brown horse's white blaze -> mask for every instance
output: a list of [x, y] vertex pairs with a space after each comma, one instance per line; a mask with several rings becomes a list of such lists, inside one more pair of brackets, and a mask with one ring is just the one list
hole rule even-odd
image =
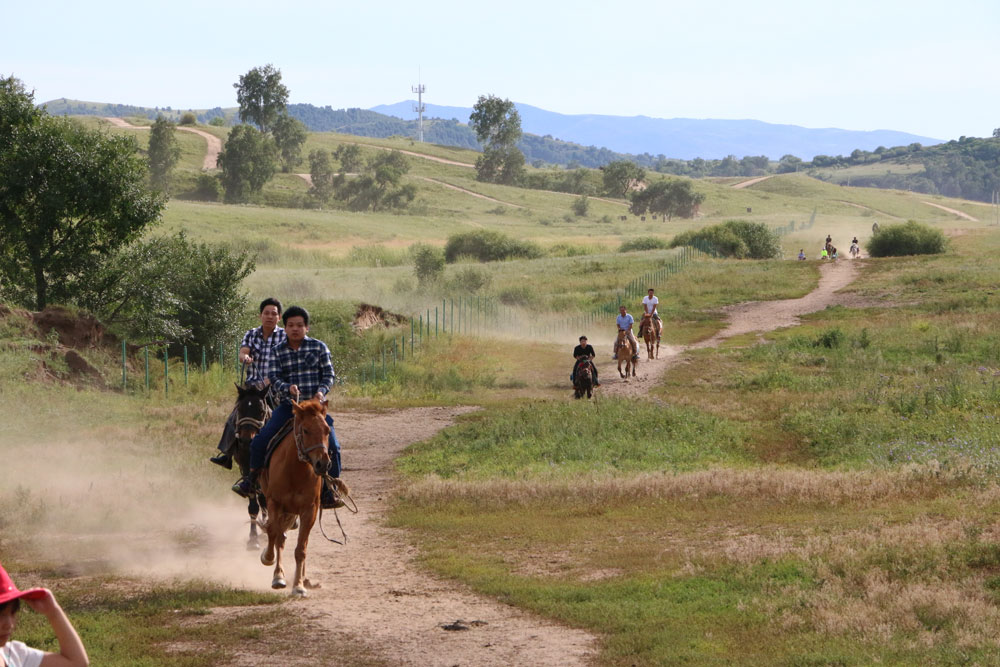
[[[638, 357], [638, 350], [636, 345], [628, 335], [627, 330], [619, 330], [617, 340], [618, 371], [621, 378], [627, 378], [630, 373], [632, 377], [636, 377], [636, 369]], [[625, 373], [622, 372], [622, 367], [623, 361], [625, 364]], [[628, 354], [624, 354], [627, 349]]]
[[[660, 342], [661, 326], [659, 320], [654, 320], [651, 314], [644, 314], [641, 321], [640, 328], [647, 349], [648, 359], [658, 358], [658, 353]], [[655, 347], [655, 358], [654, 355], [654, 345]]]
[[325, 420], [326, 403], [313, 399], [294, 405], [294, 428], [275, 449], [267, 469], [261, 473], [260, 483], [267, 500], [268, 517], [266, 527], [269, 542], [261, 555], [263, 565], [275, 565], [271, 587], [278, 589], [286, 587], [281, 560], [286, 531], [298, 520], [298, 536], [295, 551], [296, 570], [292, 590], [293, 595], [306, 596], [306, 588], [318, 588], [320, 584], [311, 582], [305, 575], [306, 552], [310, 533], [315, 523], [320, 503], [320, 495], [324, 476], [330, 468], [331, 460], [326, 446], [330, 430]]

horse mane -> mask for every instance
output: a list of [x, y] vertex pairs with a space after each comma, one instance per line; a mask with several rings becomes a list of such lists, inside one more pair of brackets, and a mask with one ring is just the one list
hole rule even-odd
[[326, 411], [324, 404], [320, 400], [313, 398], [298, 403], [298, 407], [303, 411], [311, 415], [322, 416]]

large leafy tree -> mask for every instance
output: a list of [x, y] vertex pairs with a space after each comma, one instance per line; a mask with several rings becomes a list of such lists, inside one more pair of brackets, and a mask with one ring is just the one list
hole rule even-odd
[[253, 68], [246, 74], [239, 77], [239, 82], [232, 85], [236, 88], [240, 120], [254, 124], [262, 132], [270, 131], [281, 114], [285, 112], [289, 91], [281, 82], [281, 71], [268, 64], [262, 67]]
[[334, 193], [333, 181], [335, 173], [332, 164], [329, 151], [322, 149], [317, 149], [310, 152], [309, 156], [311, 188], [307, 194], [321, 204], [326, 204]]
[[0, 287], [15, 300], [42, 309], [51, 301], [71, 295], [89, 269], [140, 235], [145, 228], [159, 219], [164, 203], [161, 197], [146, 186], [147, 170], [131, 137], [109, 136], [87, 130], [72, 121], [52, 117], [34, 108], [33, 97], [16, 78], [0, 79]]
[[477, 139], [483, 147], [483, 154], [476, 161], [477, 178], [482, 181], [509, 184], [517, 182], [523, 174], [525, 159], [523, 154], [516, 146], [522, 135], [520, 116], [513, 102], [491, 95], [479, 97], [470, 116], [470, 125], [476, 133]]
[[252, 194], [260, 192], [265, 184], [275, 174], [277, 150], [273, 138], [246, 124], [240, 124], [233, 128], [216, 162], [222, 171], [222, 181], [225, 191], [225, 201], [230, 202], [246, 202]]
[[643, 190], [634, 192], [631, 196], [631, 202], [630, 209], [633, 215], [643, 215], [647, 212], [665, 216], [669, 221], [673, 217], [690, 218], [694, 216], [698, 207], [705, 200], [705, 195], [694, 191], [689, 180], [683, 179], [672, 179], [654, 182]]
[[368, 160], [358, 177], [348, 177], [346, 172], [338, 173], [334, 180], [334, 186], [337, 198], [346, 202], [352, 210], [360, 211], [369, 209], [373, 211], [396, 208], [403, 208], [415, 198], [416, 188], [411, 184], [401, 184], [403, 177], [409, 170], [409, 163], [405, 156], [398, 151], [379, 151]]
[[149, 166], [152, 185], [164, 192], [168, 192], [170, 173], [180, 158], [180, 148], [175, 136], [177, 126], [160, 114], [152, 124], [147, 153], [147, 161]]
[[274, 124], [272, 133], [278, 152], [283, 172], [287, 173], [291, 171], [302, 162], [302, 148], [307, 138], [307, 128], [302, 122], [282, 113]]
[[645, 178], [645, 171], [634, 162], [626, 160], [617, 160], [609, 163], [600, 169], [603, 173], [602, 178], [605, 191], [611, 195], [623, 198]]

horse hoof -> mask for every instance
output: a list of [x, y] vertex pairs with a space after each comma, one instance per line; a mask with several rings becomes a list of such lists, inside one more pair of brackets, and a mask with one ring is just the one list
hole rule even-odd
[[272, 588], [277, 590], [286, 588], [287, 584], [285, 580], [279, 577], [274, 579], [271, 584]]
[[248, 540], [246, 548], [247, 548], [247, 551], [255, 551], [260, 549], [260, 544], [258, 540], [254, 538]]
[[260, 559], [261, 563], [266, 566], [270, 566], [274, 564], [275, 560], [274, 555], [269, 558], [267, 556], [267, 552], [265, 549], [261, 554]]
[[[300, 586], [295, 586], [291, 592], [292, 596], [297, 597], [307, 597], [307, 593], [306, 589]], [[284, 582], [282, 582], [282, 587], [284, 586]]]

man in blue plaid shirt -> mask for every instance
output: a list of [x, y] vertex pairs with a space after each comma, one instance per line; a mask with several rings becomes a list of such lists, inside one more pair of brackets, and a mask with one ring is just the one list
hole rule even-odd
[[[246, 332], [240, 345], [238, 357], [241, 364], [248, 364], [246, 385], [254, 385], [261, 389], [269, 385], [268, 373], [272, 362], [274, 348], [287, 339], [283, 329], [277, 325], [282, 309], [280, 301], [272, 297], [263, 300], [259, 307], [261, 325]], [[226, 422], [218, 447], [221, 453], [208, 459], [212, 462], [228, 469], [232, 469], [233, 453], [237, 441], [236, 432], [237, 409], [234, 407]]]
[[[248, 498], [254, 491], [259, 473], [263, 466], [268, 443], [287, 421], [294, 416], [291, 399], [302, 400], [313, 398], [324, 401], [335, 379], [335, 375], [328, 347], [321, 341], [308, 337], [309, 314], [303, 307], [291, 306], [283, 316], [287, 340], [274, 349], [273, 363], [269, 368], [269, 378], [273, 389], [281, 399], [269, 420], [251, 442], [250, 476], [234, 485], [233, 492]], [[340, 447], [335, 434], [332, 417], [327, 413], [326, 421], [330, 428], [328, 447], [331, 460], [330, 476], [339, 478], [341, 470]], [[324, 482], [322, 502], [323, 509], [329, 509], [335, 506], [332, 492]]]

